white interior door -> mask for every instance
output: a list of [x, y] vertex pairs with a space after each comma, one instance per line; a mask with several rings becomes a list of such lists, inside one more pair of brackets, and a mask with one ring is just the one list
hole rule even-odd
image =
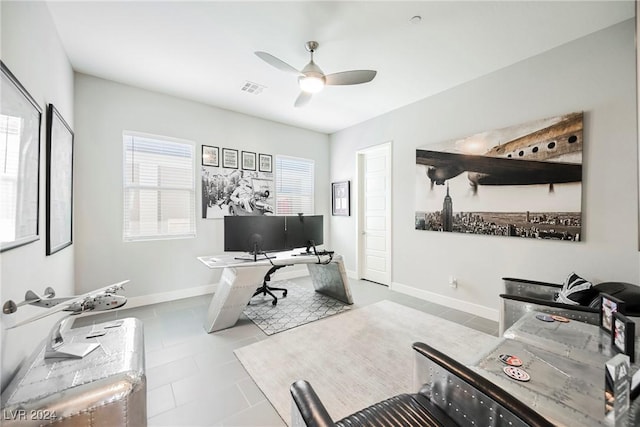
[[359, 152], [358, 160], [360, 205], [359, 214], [359, 269], [361, 278], [389, 286], [391, 282], [391, 144], [387, 143]]

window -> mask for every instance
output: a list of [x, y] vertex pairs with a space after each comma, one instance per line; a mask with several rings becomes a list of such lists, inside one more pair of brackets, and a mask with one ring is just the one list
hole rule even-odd
[[188, 141], [128, 132], [123, 132], [124, 167], [124, 213], [123, 236], [125, 241], [195, 237], [195, 209], [194, 144]]
[[2, 150], [0, 153], [0, 160], [2, 167], [0, 174], [0, 189], [3, 195], [2, 202], [0, 206], [0, 242], [10, 242], [15, 240], [19, 237], [20, 219], [17, 213], [19, 211], [18, 206], [21, 200], [19, 192], [20, 188], [18, 184], [20, 173], [21, 118], [0, 114], [0, 136], [2, 139]]
[[314, 161], [307, 159], [283, 156], [276, 156], [275, 175], [276, 173], [276, 214], [281, 215], [294, 215], [298, 213], [310, 214], [314, 214], [314, 183], [315, 179], [314, 170]]

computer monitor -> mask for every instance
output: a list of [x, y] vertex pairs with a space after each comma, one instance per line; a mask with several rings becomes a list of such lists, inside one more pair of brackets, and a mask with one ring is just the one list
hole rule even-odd
[[311, 248], [323, 244], [323, 215], [299, 215], [297, 216], [286, 216], [286, 244], [288, 249], [306, 247], [307, 251]]
[[254, 261], [257, 255], [272, 251], [280, 251], [286, 249], [285, 232], [285, 218], [282, 216], [224, 216], [224, 251], [237, 251], [246, 252], [253, 255]]

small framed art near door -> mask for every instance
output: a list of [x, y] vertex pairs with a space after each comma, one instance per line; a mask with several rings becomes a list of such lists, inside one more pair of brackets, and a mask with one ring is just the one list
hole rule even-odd
[[350, 181], [332, 182], [332, 216], [350, 216]]

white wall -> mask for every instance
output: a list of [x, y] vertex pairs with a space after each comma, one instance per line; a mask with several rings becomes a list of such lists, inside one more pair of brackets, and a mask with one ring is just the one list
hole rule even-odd
[[[85, 291], [129, 278], [131, 282], [124, 295], [135, 297], [167, 293], [173, 297], [200, 291], [204, 286], [218, 282], [220, 271], [212, 272], [197, 260], [197, 256], [223, 253], [223, 220], [201, 219], [201, 198], [197, 196], [196, 217], [197, 238], [191, 239], [169, 240], [124, 243], [122, 239], [123, 198], [122, 193], [122, 131], [129, 130], [190, 140], [196, 142], [197, 164], [200, 164], [200, 148], [202, 144], [270, 154], [282, 154], [313, 159], [316, 166], [316, 213], [327, 216], [329, 199], [329, 144], [327, 135], [292, 127], [189, 101], [124, 85], [82, 74], [76, 74], [75, 86], [76, 124], [76, 244], [76, 281], [78, 290]], [[201, 180], [197, 179], [196, 196], [201, 194]]]
[[[636, 91], [634, 22], [629, 20], [460, 86], [331, 135], [331, 180], [356, 179], [355, 152], [367, 146], [393, 140], [393, 242], [392, 287], [440, 303], [445, 302], [490, 318], [497, 318], [498, 295], [502, 290], [501, 277], [508, 276], [560, 282], [573, 270], [594, 282], [617, 280], [640, 284], [638, 244], [638, 143], [636, 127]], [[430, 144], [539, 119], [580, 110], [585, 111], [583, 173], [583, 242], [577, 243], [422, 231], [414, 229], [415, 149]], [[331, 238], [333, 249], [344, 255], [349, 270], [356, 270], [356, 216], [331, 218]], [[456, 290], [448, 286], [449, 275], [457, 277], [459, 286]]]
[[[48, 103], [53, 103], [73, 129], [73, 72], [60, 42], [48, 9], [43, 2], [14, 2], [2, 1], [0, 5], [1, 11], [1, 52], [2, 60], [43, 109], [41, 129], [40, 160], [39, 227], [40, 240], [26, 245], [0, 253], [1, 277], [0, 304], [8, 300], [23, 301], [26, 290], [31, 289], [41, 293], [46, 286], [52, 286], [59, 295], [69, 295], [74, 293], [74, 259], [75, 245], [70, 246], [50, 256], [45, 256], [46, 228], [45, 218], [46, 152], [46, 108]], [[8, 331], [4, 327], [37, 313], [40, 309], [32, 307], [21, 307], [17, 313], [10, 315], [1, 315], [0, 327], [2, 335], [0, 341], [2, 390], [5, 387], [24, 357], [28, 356], [44, 337], [57, 318], [46, 319]]]
[[[638, 181], [639, 204], [638, 209], [638, 226], [640, 230], [640, 99], [638, 93], [640, 88], [636, 86], [637, 92], [636, 98], [637, 120], [637, 125], [638, 135], [636, 135], [638, 139], [638, 169], [637, 173]], [[640, 4], [636, 1], [636, 18], [635, 16], [636, 24], [636, 77], [637, 75], [636, 85], [640, 85], [640, 42], [637, 37], [640, 33], [640, 16], [637, 15], [640, 11]], [[639, 231], [638, 242], [639, 246], [638, 259], [638, 268], [640, 272], [640, 233]]]

